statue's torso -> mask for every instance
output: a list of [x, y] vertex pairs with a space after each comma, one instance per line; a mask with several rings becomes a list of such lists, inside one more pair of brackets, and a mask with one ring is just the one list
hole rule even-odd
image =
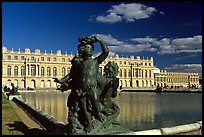
[[99, 68], [99, 66], [96, 60], [91, 59], [87, 59], [89, 60], [81, 61], [78, 65], [79, 70], [78, 75], [78, 82], [81, 87], [86, 88], [88, 86], [96, 86], [97, 82], [98, 66]]

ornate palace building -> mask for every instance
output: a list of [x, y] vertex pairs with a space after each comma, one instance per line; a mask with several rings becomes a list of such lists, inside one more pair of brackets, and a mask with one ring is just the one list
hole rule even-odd
[[[47, 53], [45, 50], [42, 54], [40, 50], [41, 49], [37, 49], [33, 52], [27, 47], [24, 52], [18, 51], [9, 50], [8, 51], [6, 47], [2, 47], [2, 85], [10, 86], [12, 82], [13, 83], [20, 88], [56, 88], [58, 84], [54, 82], [53, 77], [60, 78], [64, 76], [69, 73], [71, 66], [71, 61], [74, 55], [70, 54], [62, 54], [60, 50], [57, 51], [57, 53]], [[135, 57], [134, 56], [126, 57], [119, 57], [117, 54], [113, 57], [108, 57], [100, 66], [99, 70], [103, 75], [103, 69], [108, 61], [112, 61], [118, 64], [119, 68], [119, 72], [118, 76], [120, 79], [120, 86], [125, 87], [156, 87], [158, 84], [162, 86], [169, 85], [169, 86], [174, 85], [174, 86], [179, 85], [189, 85], [193, 86], [194, 85], [198, 86], [199, 82], [199, 78], [197, 73], [183, 73], [167, 72], [155, 73], [154, 62], [152, 57], [148, 58], [140, 58], [139, 56]]]
[[177, 87], [183, 87], [198, 88], [199, 86], [199, 77], [198, 73], [191, 73], [177, 72], [173, 72], [161, 71], [158, 76], [155, 73], [155, 85], [158, 85], [162, 87], [170, 87], [168, 88]]

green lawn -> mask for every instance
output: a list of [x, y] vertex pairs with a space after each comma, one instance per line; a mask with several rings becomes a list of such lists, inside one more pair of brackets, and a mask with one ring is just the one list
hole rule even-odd
[[24, 135], [23, 133], [18, 130], [15, 130], [15, 123], [18, 122], [22, 122], [13, 108], [9, 101], [9, 99], [8, 101], [2, 92], [2, 135]]

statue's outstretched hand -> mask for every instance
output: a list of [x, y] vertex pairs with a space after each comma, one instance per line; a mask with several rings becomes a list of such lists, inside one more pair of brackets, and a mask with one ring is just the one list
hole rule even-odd
[[57, 78], [51, 78], [54, 79], [54, 82], [59, 83], [61, 84], [62, 82]]
[[94, 37], [95, 41], [101, 42], [102, 41], [99, 37], [95, 36]]

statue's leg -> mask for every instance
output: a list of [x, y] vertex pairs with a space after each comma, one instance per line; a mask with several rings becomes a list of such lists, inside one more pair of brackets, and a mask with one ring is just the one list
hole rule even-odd
[[86, 132], [90, 132], [91, 130], [91, 117], [90, 119], [89, 114], [87, 110], [87, 102], [86, 101], [87, 97], [83, 96], [84, 97], [80, 97], [79, 102], [79, 106], [81, 110], [82, 114], [83, 112], [84, 118], [83, 120], [85, 120], [81, 122], [85, 123], [85, 127], [84, 128]]
[[100, 113], [101, 107], [100, 101], [99, 98], [99, 93], [98, 95], [99, 92], [96, 87], [93, 87], [89, 90], [91, 90], [90, 93], [90, 100], [93, 107], [93, 111], [96, 111], [94, 113], [96, 118], [100, 121], [103, 122], [104, 120], [102, 113]]

